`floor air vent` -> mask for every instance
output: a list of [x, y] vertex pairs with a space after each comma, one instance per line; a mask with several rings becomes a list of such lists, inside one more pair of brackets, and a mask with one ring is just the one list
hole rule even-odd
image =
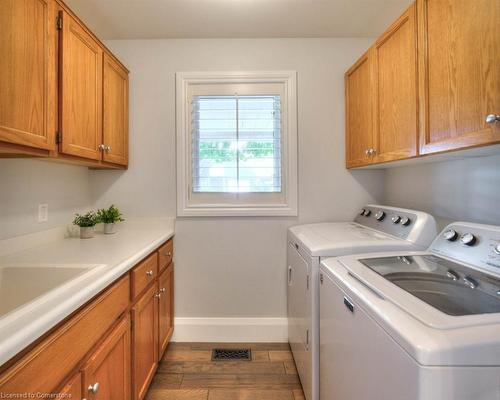
[[251, 349], [212, 349], [212, 361], [235, 361], [233, 360], [242, 361], [251, 361]]

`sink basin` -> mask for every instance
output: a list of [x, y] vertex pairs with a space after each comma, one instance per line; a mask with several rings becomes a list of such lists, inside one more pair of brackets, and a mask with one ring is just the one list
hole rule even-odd
[[12, 266], [0, 267], [0, 318], [17, 308], [30, 302], [98, 266], [95, 264], [74, 264], [76, 265], [26, 266]]

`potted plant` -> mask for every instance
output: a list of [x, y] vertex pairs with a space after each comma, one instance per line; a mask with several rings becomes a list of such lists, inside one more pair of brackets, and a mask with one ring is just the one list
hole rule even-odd
[[98, 218], [100, 223], [101, 221], [104, 225], [104, 234], [112, 234], [116, 232], [116, 223], [124, 221], [121, 213], [115, 205], [111, 205], [108, 209], [99, 209], [97, 213]]
[[83, 215], [77, 214], [76, 215], [72, 223], [80, 227], [80, 239], [86, 239], [94, 237], [94, 227], [99, 221], [97, 216], [94, 211], [90, 211]]

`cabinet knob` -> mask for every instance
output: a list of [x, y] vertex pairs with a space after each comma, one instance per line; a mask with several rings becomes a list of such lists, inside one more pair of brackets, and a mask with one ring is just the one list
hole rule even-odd
[[146, 275], [149, 276], [153, 276], [153, 270], [150, 270], [146, 272]]
[[159, 299], [160, 297], [161, 299], [161, 293], [156, 293], [154, 296], [154, 297]]
[[486, 123], [489, 124], [493, 124], [497, 122], [500, 122], [500, 115], [492, 114], [488, 114], [486, 118]]
[[89, 385], [88, 390], [90, 393], [97, 394], [99, 390], [100, 386], [101, 385], [97, 382], [92, 385]]
[[166, 292], [166, 288], [161, 288], [160, 291], [161, 293], [165, 293]]
[[106, 146], [103, 144], [99, 144], [98, 146], [98, 150], [103, 151], [105, 150]]
[[170, 257], [172, 255], [171, 251], [168, 251], [166, 254], [167, 257]]
[[367, 149], [366, 148], [365, 153], [368, 157], [370, 154], [370, 150], [372, 149]]

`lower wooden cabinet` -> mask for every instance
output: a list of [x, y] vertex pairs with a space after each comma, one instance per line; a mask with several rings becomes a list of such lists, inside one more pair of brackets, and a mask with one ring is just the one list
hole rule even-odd
[[130, 354], [131, 350], [130, 343], [130, 319], [128, 314], [109, 335], [105, 340], [96, 350], [84, 366], [82, 370], [83, 374], [83, 388], [86, 400], [130, 400]]
[[168, 248], [169, 258], [173, 251], [173, 244], [170, 240], [145, 258], [127, 273], [109, 286], [39, 340], [8, 363], [0, 367], [0, 395], [13, 397], [19, 393], [33, 394], [42, 393], [54, 393], [66, 398], [92, 400], [143, 400], [162, 356], [172, 335], [174, 327], [173, 291], [173, 262], [162, 268], [159, 277], [156, 272], [144, 285], [138, 285], [134, 275], [139, 272], [158, 271], [158, 254]]
[[63, 388], [60, 392], [59, 390], [60, 398], [75, 399], [79, 400], [82, 399], [82, 376], [81, 372], [77, 372], [79, 373], [75, 374]]
[[158, 313], [159, 313], [158, 336], [159, 336], [158, 345], [159, 358], [161, 358], [166, 349], [173, 332], [173, 298], [174, 294], [173, 273], [174, 266], [172, 262], [161, 274], [158, 281], [158, 287], [160, 296], [159, 301], [159, 308]]
[[133, 356], [132, 367], [133, 375], [132, 379], [133, 393], [134, 400], [142, 400], [144, 397], [155, 372], [158, 362], [158, 294], [156, 285], [151, 285], [132, 308], [132, 316], [133, 328], [132, 332], [133, 342]]

